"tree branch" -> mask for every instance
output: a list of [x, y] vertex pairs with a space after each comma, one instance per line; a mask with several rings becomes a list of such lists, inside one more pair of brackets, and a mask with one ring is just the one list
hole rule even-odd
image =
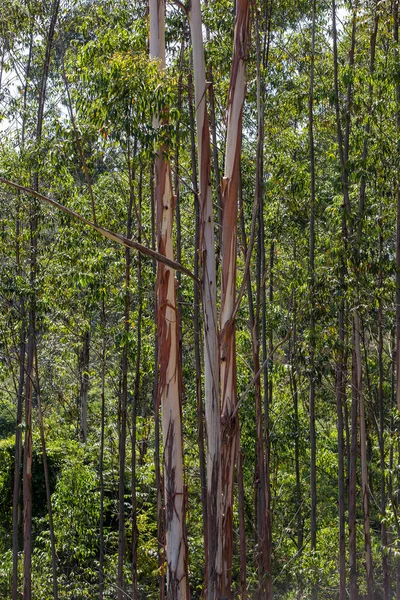
[[80, 214], [52, 199], [37, 192], [30, 188], [25, 187], [1, 177], [0, 182], [22, 192], [33, 196], [46, 203], [51, 205], [59, 210], [94, 229], [101, 235], [125, 247], [128, 247], [136, 250], [142, 254], [150, 257], [160, 262], [165, 264], [176, 271], [179, 271], [186, 275], [199, 284], [199, 279], [190, 270], [179, 263], [166, 257], [158, 252], [128, 238], [120, 234], [113, 232], [90, 221]]

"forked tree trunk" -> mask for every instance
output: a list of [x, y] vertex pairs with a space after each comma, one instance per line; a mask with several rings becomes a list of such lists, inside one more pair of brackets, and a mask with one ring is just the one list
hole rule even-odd
[[206, 98], [207, 87], [205, 76], [205, 67], [200, 0], [192, 0], [188, 14], [191, 32], [194, 78], [199, 176], [200, 235], [199, 243], [202, 274], [202, 297], [204, 328], [204, 359], [205, 407], [207, 442], [207, 542], [208, 552], [207, 597], [211, 600], [216, 599], [218, 580], [221, 573], [221, 521], [220, 510], [221, 485], [220, 468], [221, 462], [219, 380], [217, 318], [216, 301], [216, 269], [213, 208], [210, 167], [211, 158], [210, 134]]
[[232, 529], [234, 473], [237, 452], [238, 430], [236, 376], [235, 322], [234, 315], [236, 288], [237, 230], [239, 177], [242, 125], [242, 110], [244, 102], [246, 86], [245, 75], [245, 62], [248, 40], [250, 6], [248, 0], [237, 0], [236, 9], [233, 56], [228, 98], [227, 131], [225, 168], [222, 186], [222, 204], [223, 208], [221, 297], [220, 368], [221, 394], [221, 501], [222, 573], [219, 593], [222, 597], [231, 598], [233, 535]]
[[[157, 327], [159, 360], [158, 391], [158, 398], [162, 411], [162, 421], [164, 476], [166, 559], [167, 575], [167, 596], [169, 600], [182, 600], [189, 597], [186, 533], [185, 528], [185, 493], [183, 477], [183, 458], [181, 396], [181, 368], [179, 360], [179, 338], [175, 272], [165, 264], [159, 263], [157, 271], [156, 293], [157, 297]], [[174, 259], [172, 234], [174, 218], [174, 201], [170, 166], [169, 161], [164, 158], [164, 148], [159, 146], [155, 160], [155, 196], [157, 248], [159, 253]], [[150, 56], [160, 61], [160, 68], [165, 69], [164, 29], [165, 17], [165, 6], [163, 0], [150, 0]], [[159, 120], [155, 119], [155, 126], [159, 126]]]

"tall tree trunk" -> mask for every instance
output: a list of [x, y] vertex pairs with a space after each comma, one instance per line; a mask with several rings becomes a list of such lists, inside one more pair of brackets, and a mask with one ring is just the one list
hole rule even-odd
[[[266, 454], [265, 449], [265, 438], [262, 399], [261, 381], [258, 377], [255, 386], [256, 419], [257, 435], [256, 447], [257, 463], [256, 467], [257, 475], [257, 527], [259, 598], [268, 600], [272, 599], [271, 552], [271, 544], [270, 519], [268, 507], [268, 500], [270, 492], [267, 482], [267, 471], [265, 463]], [[262, 62], [259, 18], [258, 13], [255, 20], [256, 36], [256, 61], [257, 83], [257, 138], [256, 161], [256, 179], [255, 202], [258, 207], [258, 221], [263, 220], [263, 214], [259, 208], [263, 206], [264, 186], [264, 81], [262, 75], [261, 66]], [[258, 373], [260, 366], [259, 329], [259, 319], [262, 281], [261, 277], [262, 263], [261, 255], [264, 251], [259, 242], [257, 256], [257, 307], [256, 312], [251, 308], [250, 313], [250, 321], [253, 355], [253, 365], [254, 373]], [[252, 307], [251, 281], [248, 277], [248, 292], [249, 306]], [[244, 216], [242, 207], [241, 215], [243, 233], [244, 235]], [[243, 234], [243, 239], [247, 256], [246, 238]], [[262, 66], [266, 68], [266, 63]]]
[[245, 499], [243, 477], [243, 453], [241, 448], [239, 447], [238, 451], [237, 468], [238, 501], [239, 525], [240, 555], [240, 596], [241, 600], [247, 600], [246, 571], [246, 542], [245, 519], [245, 510], [244, 505]]
[[100, 436], [99, 478], [100, 480], [100, 504], [99, 527], [99, 599], [103, 600], [104, 596], [104, 475], [103, 471], [104, 459], [104, 444], [105, 422], [105, 372], [106, 350], [106, 335], [105, 331], [106, 321], [105, 302], [104, 291], [102, 295], [101, 312], [101, 328], [102, 338], [101, 361], [101, 413]]
[[87, 439], [87, 423], [88, 403], [89, 375], [90, 345], [90, 329], [88, 329], [83, 335], [82, 347], [79, 354], [80, 389], [80, 406], [81, 410], [80, 423], [80, 435], [82, 443], [86, 443]]
[[42, 451], [42, 457], [44, 473], [46, 497], [48, 513], [51, 551], [53, 590], [53, 596], [54, 600], [58, 600], [57, 560], [56, 551], [55, 533], [54, 530], [50, 483], [47, 455], [42, 409], [40, 385], [38, 373], [38, 364], [36, 343], [35, 339], [35, 356], [36, 386], [37, 403], [38, 419], [40, 432]]
[[[339, 72], [336, 19], [336, 1], [332, 0], [333, 59], [334, 73], [334, 97], [336, 118], [337, 136], [343, 198], [342, 233], [344, 247], [343, 252], [347, 251], [348, 243], [348, 233], [352, 234], [352, 221], [349, 194], [348, 165], [351, 116], [350, 110], [352, 95], [351, 77], [347, 87], [345, 113], [345, 133], [343, 137], [339, 99]], [[356, 535], [356, 482], [357, 448], [358, 444], [357, 431], [358, 396], [356, 391], [357, 379], [357, 371], [355, 350], [353, 345], [352, 362], [352, 398], [351, 421], [351, 439], [348, 462], [349, 466], [349, 510], [348, 514], [349, 532], [349, 562], [350, 600], [358, 600]], [[347, 409], [345, 405], [340, 401], [344, 399], [340, 388], [345, 389], [343, 378], [342, 350], [339, 349], [338, 369], [336, 397], [337, 401], [339, 444], [340, 439], [341, 407]], [[353, 5], [353, 12], [351, 38], [351, 45], [349, 55], [349, 67], [353, 70], [356, 38], [357, 10], [357, 1]], [[344, 302], [342, 301], [339, 313], [339, 343], [341, 343], [341, 335], [344, 335]], [[343, 545], [339, 549], [341, 560], [341, 593], [343, 594], [344, 577], [343, 568]], [[345, 263], [344, 258], [341, 279], [344, 285], [345, 277]], [[342, 475], [339, 471], [339, 494], [341, 494], [340, 480]], [[344, 511], [344, 506], [339, 506], [341, 516]], [[340, 530], [340, 544], [343, 544], [342, 535], [342, 530]], [[353, 324], [353, 341], [354, 339], [354, 322]]]
[[341, 295], [339, 315], [339, 340], [338, 357], [336, 367], [336, 387], [335, 391], [336, 399], [338, 442], [338, 495], [339, 517], [339, 600], [346, 600], [346, 576], [345, 523], [345, 473], [344, 469], [345, 459], [344, 432], [344, 422], [343, 411], [346, 400], [345, 352], [345, 303], [344, 298], [345, 270], [344, 258], [342, 254], [340, 273], [340, 285]]
[[296, 486], [296, 498], [295, 503], [297, 526], [297, 548], [299, 553], [302, 552], [304, 535], [303, 528], [302, 512], [301, 508], [302, 504], [302, 492], [300, 474], [300, 433], [299, 410], [298, 378], [297, 347], [296, 304], [294, 300], [293, 305], [293, 349], [291, 353], [291, 371], [294, 417], [295, 466]]
[[[155, 369], [153, 387], [154, 422], [155, 428], [155, 448], [154, 455], [155, 467], [157, 518], [157, 540], [158, 570], [159, 574], [158, 581], [161, 600], [164, 600], [165, 594], [165, 589], [164, 562], [165, 558], [164, 553], [164, 521], [162, 501], [163, 493], [160, 451], [160, 408], [158, 400], [158, 371], [157, 367], [158, 363], [158, 335], [156, 334], [154, 342], [154, 361]], [[154, 251], [156, 248], [155, 213], [154, 190], [154, 164], [153, 164], [149, 182], [150, 186], [151, 204], [152, 247]], [[156, 296], [157, 290], [155, 290], [154, 299], [154, 320], [156, 320], [157, 310], [157, 300]], [[156, 261], [153, 259], [153, 275], [156, 276]]]
[[382, 299], [383, 277], [382, 263], [383, 245], [382, 220], [382, 215], [380, 215], [379, 224], [379, 258], [378, 295], [378, 391], [377, 395], [379, 416], [379, 437], [380, 457], [381, 479], [381, 499], [380, 497], [382, 519], [381, 526], [382, 564], [383, 580], [383, 600], [390, 600], [390, 594], [389, 565], [387, 552], [388, 542], [387, 528], [385, 520], [386, 512], [386, 490], [385, 467], [385, 430], [383, 384], [384, 380], [383, 359], [383, 352], [384, 348], [383, 337], [383, 304]]
[[[397, 408], [400, 413], [400, 177], [397, 173], [396, 182], [396, 201], [397, 205], [396, 224], [396, 293], [395, 297], [396, 301], [396, 398]], [[395, 67], [397, 75], [396, 84], [396, 118], [397, 148], [396, 147], [397, 160], [400, 156], [400, 78], [399, 80], [400, 66], [399, 37], [399, 0], [394, 0], [393, 7], [393, 29], [394, 49]], [[400, 600], [400, 559], [396, 560], [396, 599]]]
[[237, 453], [238, 427], [237, 411], [235, 323], [234, 315], [236, 288], [237, 226], [237, 212], [242, 126], [242, 110], [244, 102], [246, 86], [245, 77], [245, 59], [247, 51], [250, 7], [248, 0], [237, 0], [236, 7], [233, 57], [228, 97], [227, 131], [225, 168], [222, 186], [223, 224], [222, 235], [222, 268], [220, 354], [221, 407], [221, 481], [222, 569], [220, 589], [220, 595], [231, 599], [233, 536], [232, 530], [234, 470]]
[[[159, 360], [158, 401], [162, 409], [162, 423], [164, 468], [165, 524], [167, 574], [167, 600], [187, 599], [189, 594], [185, 514], [185, 493], [183, 477], [183, 458], [181, 392], [182, 383], [179, 356], [178, 312], [176, 302], [176, 283], [174, 270], [162, 263], [158, 263], [156, 288], [157, 292], [157, 325]], [[172, 237], [174, 205], [170, 165], [164, 157], [164, 148], [159, 146], [155, 160], [155, 195], [157, 248], [159, 253], [173, 260], [173, 250]], [[165, 6], [162, 0], [150, 0], [150, 56], [159, 59], [161, 68], [165, 69], [165, 41], [164, 36]], [[159, 126], [159, 120], [155, 119], [155, 127]]]
[[199, 171], [200, 249], [202, 276], [202, 297], [204, 328], [204, 362], [206, 430], [207, 434], [207, 536], [208, 554], [207, 597], [211, 600], [216, 599], [218, 580], [221, 574], [222, 549], [221, 544], [221, 471], [219, 376], [217, 319], [216, 300], [216, 269], [213, 210], [210, 167], [211, 158], [210, 135], [206, 99], [206, 87], [204, 52], [200, 0], [192, 0], [188, 14], [192, 38], [197, 137]]
[[[19, 349], [19, 376], [17, 396], [16, 428], [13, 491], [12, 518], [12, 544], [13, 562], [12, 585], [12, 600], [18, 600], [18, 555], [19, 545], [18, 541], [19, 531], [20, 478], [22, 447], [22, 432], [21, 427], [23, 412], [23, 395], [26, 363], [25, 365], [26, 353], [26, 316], [25, 299], [22, 293], [20, 303], [21, 327]], [[33, 39], [32, 29], [30, 35], [30, 41], [25, 80], [23, 107], [21, 141], [21, 149], [23, 152], [25, 141], [25, 131], [26, 111], [28, 84], [31, 66]], [[20, 201], [17, 208], [16, 231], [16, 263], [19, 274], [22, 274], [20, 255], [20, 231], [21, 227], [20, 208]]]
[[[131, 293], [130, 289], [131, 281], [131, 252], [129, 248], [125, 248], [125, 279], [124, 284], [125, 288], [124, 315], [124, 339], [121, 360], [121, 389], [119, 397], [119, 409], [118, 413], [119, 435], [119, 477], [118, 500], [119, 510], [118, 547], [117, 595], [119, 600], [123, 600], [125, 593], [124, 568], [126, 549], [125, 520], [125, 470], [126, 448], [127, 411], [128, 399], [129, 340], [130, 324], [131, 300]], [[128, 165], [129, 195], [129, 200], [127, 212], [127, 216], [126, 237], [130, 239], [132, 235], [132, 215], [134, 200], [134, 190], [133, 185], [134, 175], [128, 131], [127, 161]], [[134, 154], [136, 153], [136, 141], [135, 143]]]
[[[373, 571], [370, 524], [369, 503], [368, 468], [365, 402], [362, 386], [362, 372], [360, 330], [361, 324], [357, 307], [354, 314], [354, 330], [355, 356], [357, 363], [357, 391], [359, 398], [360, 436], [360, 454], [364, 534], [366, 571], [368, 600], [373, 600], [374, 596]], [[364, 138], [361, 162], [363, 168], [361, 177], [359, 194], [358, 221], [355, 244], [355, 259], [357, 295], [360, 295], [359, 268], [359, 257], [365, 208], [366, 190], [366, 176], [365, 172], [367, 164], [368, 147], [370, 132], [370, 119], [372, 111], [373, 91], [373, 84], [372, 80], [375, 66], [375, 52], [379, 18], [377, 5], [375, 7], [374, 21], [370, 39], [370, 63], [369, 74], [370, 78], [366, 121], [364, 129]], [[361, 301], [357, 298], [357, 304]]]
[[[206, 463], [204, 439], [204, 416], [202, 396], [200, 340], [201, 336], [200, 307], [201, 300], [200, 293], [200, 286], [194, 281], [194, 340], [196, 384], [197, 428], [201, 489], [202, 507], [204, 550], [205, 559], [204, 588], [211, 595], [216, 593], [216, 585], [210, 590], [208, 582], [208, 559], [209, 555], [208, 544], [208, 533], [209, 529], [208, 516], [208, 496], [206, 470]], [[194, 274], [199, 277], [200, 266], [199, 263], [200, 233], [200, 207], [198, 194], [195, 141], [195, 129], [193, 105], [193, 97], [192, 88], [193, 84], [191, 72], [189, 69], [188, 84], [188, 96], [190, 127], [191, 151], [192, 177], [192, 187], [194, 191], [194, 201], [196, 221], [195, 230], [194, 265]], [[218, 496], [216, 499], [216, 508], [219, 508]]]
[[[317, 539], [317, 512], [316, 514], [317, 503], [316, 458], [315, 402], [315, 317], [314, 313], [315, 299], [315, 199], [316, 193], [315, 170], [314, 125], [314, 75], [315, 53], [315, 39], [316, 1], [313, 0], [312, 5], [311, 59], [308, 110], [309, 108], [309, 136], [310, 170], [311, 187], [310, 202], [309, 264], [310, 296], [310, 377], [309, 400], [310, 424], [310, 441], [311, 453], [310, 476], [311, 500], [311, 518], [310, 522], [311, 544], [311, 552], [316, 551]], [[312, 599], [316, 600], [317, 596], [317, 589], [316, 584], [313, 584], [312, 591]]]
[[[36, 303], [37, 253], [38, 231], [38, 206], [36, 201], [31, 201], [30, 216], [30, 282], [29, 315], [25, 394], [25, 421], [26, 425], [25, 432], [23, 482], [24, 512], [24, 600], [31, 600], [32, 591], [31, 586], [32, 533], [32, 404], [34, 377], [34, 365], [36, 318]], [[47, 81], [56, 22], [59, 8], [59, 0], [54, 0], [51, 10], [51, 18], [46, 43], [45, 57], [39, 91], [36, 127], [36, 145], [39, 152], [41, 142]], [[37, 169], [33, 175], [33, 188], [37, 193], [39, 189], [39, 174]]]
[[[350, 571], [349, 575], [350, 589], [350, 600], [358, 600], [357, 565], [356, 534], [356, 496], [357, 476], [356, 472], [357, 464], [358, 434], [358, 405], [357, 382], [357, 364], [355, 354], [355, 348], [353, 342], [352, 359], [352, 394], [351, 417], [351, 441], [350, 452], [349, 475], [349, 507], [348, 511], [349, 531], [349, 563]], [[355, 324], [353, 320], [353, 341], [355, 336]]]
[[[132, 526], [132, 543], [131, 547], [132, 555], [132, 564], [131, 568], [132, 584], [132, 600], [138, 600], [137, 563], [138, 535], [137, 518], [136, 467], [136, 449], [137, 427], [137, 413], [139, 404], [140, 390], [140, 373], [141, 355], [142, 333], [143, 296], [142, 287], [142, 264], [140, 253], [137, 258], [138, 305], [137, 318], [137, 342], [135, 366], [135, 377], [134, 392], [132, 408], [132, 427], [131, 450], [131, 492], [132, 512], [131, 516]], [[138, 241], [141, 242], [141, 233], [142, 223], [141, 219], [142, 209], [142, 182], [143, 172], [141, 165], [140, 169], [138, 191]]]

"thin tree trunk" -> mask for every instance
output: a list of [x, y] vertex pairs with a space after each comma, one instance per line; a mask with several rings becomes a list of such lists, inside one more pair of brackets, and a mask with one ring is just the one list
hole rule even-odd
[[80, 427], [80, 435], [82, 443], [86, 443], [87, 439], [87, 425], [88, 403], [89, 377], [88, 369], [89, 371], [90, 349], [90, 328], [84, 332], [82, 346], [79, 356], [80, 387], [80, 404], [81, 408]]
[[[32, 404], [34, 372], [35, 334], [36, 308], [36, 301], [35, 292], [37, 273], [38, 212], [37, 200], [31, 201], [30, 218], [30, 288], [28, 336], [25, 393], [25, 425], [24, 463], [23, 478], [24, 513], [24, 600], [31, 600], [32, 595], [31, 582], [32, 536]], [[36, 143], [38, 151], [41, 143], [46, 89], [55, 28], [59, 7], [59, 0], [54, 0], [51, 10], [51, 19], [47, 36], [45, 56], [38, 98], [38, 107], [36, 127]], [[33, 176], [33, 187], [35, 191], [39, 192], [39, 174], [37, 169]]]
[[237, 413], [235, 321], [234, 315], [236, 287], [237, 223], [237, 209], [239, 186], [239, 174], [242, 127], [242, 110], [244, 102], [246, 86], [245, 79], [245, 59], [247, 52], [250, 6], [248, 0], [237, 0], [235, 22], [234, 45], [228, 100], [227, 131], [225, 169], [222, 185], [223, 222], [222, 239], [222, 263], [220, 356], [221, 406], [221, 482], [222, 568], [220, 595], [231, 599], [233, 536], [232, 530], [234, 470], [237, 453], [238, 433], [238, 418]]
[[[357, 390], [359, 398], [360, 434], [360, 455], [364, 532], [365, 554], [368, 600], [373, 600], [374, 596], [373, 570], [370, 526], [368, 472], [367, 442], [365, 408], [365, 400], [362, 387], [362, 372], [360, 330], [360, 317], [357, 308], [354, 314], [354, 331], [355, 355], [357, 362]], [[369, 71], [370, 79], [366, 122], [364, 129], [364, 138], [361, 162], [363, 168], [361, 178], [359, 194], [358, 219], [358, 225], [355, 243], [357, 287], [357, 292], [360, 293], [359, 270], [359, 256], [365, 207], [366, 189], [366, 176], [365, 172], [367, 161], [370, 130], [370, 119], [372, 111], [373, 91], [373, 78], [375, 63], [375, 52], [379, 18], [377, 5], [375, 8], [374, 22], [370, 40], [370, 66]]]
[[[162, 423], [164, 467], [165, 523], [167, 577], [167, 600], [186, 600], [189, 596], [185, 512], [185, 493], [183, 477], [183, 455], [181, 397], [182, 389], [181, 368], [179, 357], [178, 311], [176, 301], [176, 283], [174, 270], [162, 263], [158, 263], [156, 290], [157, 290], [157, 326], [159, 357], [158, 400], [162, 410]], [[169, 161], [164, 158], [164, 148], [159, 147], [155, 161], [155, 194], [157, 246], [159, 253], [173, 259], [172, 231], [173, 227], [174, 199], [172, 191], [171, 171]], [[165, 6], [163, 1], [150, 0], [150, 56], [160, 60], [160, 68], [165, 69], [165, 43], [164, 36]], [[159, 126], [159, 120], [155, 119], [155, 127]]]
[[384, 380], [383, 359], [383, 351], [384, 347], [383, 340], [383, 307], [382, 296], [383, 280], [382, 261], [383, 245], [382, 222], [382, 217], [380, 214], [379, 225], [379, 258], [378, 295], [378, 392], [377, 396], [379, 416], [379, 435], [380, 457], [381, 479], [381, 514], [382, 516], [381, 529], [382, 561], [383, 583], [383, 596], [384, 600], [390, 600], [390, 592], [389, 567], [387, 551], [388, 543], [387, 527], [385, 522], [386, 510], [386, 491], [385, 468], [385, 430], [383, 384]]
[[35, 361], [36, 383], [37, 407], [42, 450], [42, 456], [44, 473], [46, 497], [48, 513], [51, 551], [52, 565], [53, 591], [53, 596], [54, 600], [58, 600], [57, 560], [56, 551], [56, 546], [53, 519], [49, 473], [47, 457], [46, 445], [44, 429], [40, 385], [38, 371], [38, 364], [36, 342], [35, 345]]
[[350, 600], [358, 600], [357, 567], [356, 534], [356, 493], [357, 477], [356, 473], [357, 463], [358, 431], [358, 405], [357, 382], [357, 371], [354, 342], [355, 332], [355, 324], [353, 320], [353, 339], [352, 362], [352, 394], [351, 417], [351, 440], [350, 453], [349, 476], [349, 507], [348, 511], [349, 529], [349, 563], [350, 571], [349, 575], [350, 587]]
[[[257, 459], [257, 527], [259, 598], [267, 600], [272, 599], [271, 554], [270, 542], [271, 538], [269, 510], [267, 509], [270, 492], [267, 480], [264, 424], [262, 406], [261, 381], [258, 377], [255, 386], [256, 419], [257, 435], [256, 447]], [[256, 179], [255, 202], [258, 207], [263, 206], [264, 186], [264, 85], [261, 70], [261, 50], [259, 17], [257, 13], [255, 24], [256, 30], [256, 58], [257, 80], [257, 139], [256, 162]], [[258, 373], [260, 367], [259, 330], [259, 320], [261, 292], [261, 272], [262, 264], [260, 243], [259, 242], [257, 257], [257, 309], [255, 315], [253, 309], [250, 310], [250, 323], [252, 340], [254, 373]], [[249, 307], [252, 306], [251, 281], [248, 277], [248, 287]], [[244, 216], [242, 207], [241, 217], [243, 233], [244, 234]], [[243, 234], [243, 238], [247, 256], [246, 238]], [[263, 218], [258, 208], [258, 219]]]
[[[217, 240], [216, 263], [219, 264], [219, 258], [221, 250], [222, 240], [222, 217], [223, 213], [222, 208], [222, 198], [221, 181], [219, 161], [217, 132], [214, 87], [214, 81], [211, 60], [207, 68], [207, 77], [209, 98], [210, 114], [210, 128], [212, 144], [213, 172], [214, 170], [215, 183], [217, 199], [218, 216], [217, 223], [218, 221]], [[206, 37], [208, 43], [210, 40], [210, 32], [207, 22], [205, 26], [206, 32]], [[208, 6], [208, 0], [203, 0], [206, 7]]]
[[102, 347], [101, 354], [101, 417], [99, 471], [100, 485], [100, 505], [99, 528], [99, 599], [103, 600], [104, 594], [104, 475], [103, 471], [104, 461], [104, 444], [105, 422], [105, 372], [106, 350], [106, 337], [105, 328], [106, 324], [105, 301], [104, 293], [102, 294], [101, 315]]
[[[200, 339], [201, 339], [200, 306], [201, 301], [199, 285], [194, 281], [194, 341], [196, 385], [197, 427], [197, 434], [198, 442], [202, 506], [204, 550], [205, 561], [204, 576], [204, 589], [211, 594], [215, 592], [215, 584], [213, 590], [210, 590], [208, 582], [208, 559], [209, 555], [208, 544], [208, 509], [207, 504], [208, 500], [204, 435], [204, 414], [202, 396]], [[194, 274], [199, 278], [199, 254], [198, 250], [200, 247], [200, 208], [197, 183], [196, 153], [195, 144], [195, 124], [194, 119], [192, 86], [193, 86], [191, 71], [189, 69], [188, 82], [188, 96], [190, 128], [191, 150], [192, 178], [192, 187], [194, 191], [194, 202], [196, 221], [195, 229], [194, 262]], [[219, 506], [218, 497], [217, 499], [217, 509]]]
[[[157, 390], [158, 382], [158, 372], [157, 368], [158, 362], [158, 337], [156, 333], [154, 344], [154, 360], [155, 370], [153, 386], [153, 399], [154, 413], [155, 435], [155, 449], [154, 453], [155, 469], [156, 496], [157, 518], [157, 544], [158, 566], [158, 581], [161, 600], [164, 600], [165, 594], [165, 580], [163, 564], [165, 559], [164, 552], [164, 524], [162, 500], [163, 492], [160, 453], [160, 409]], [[151, 214], [152, 240], [152, 249], [155, 250], [156, 246], [155, 217], [154, 186], [154, 164], [150, 176]], [[156, 290], [155, 289], [154, 300], [154, 320], [156, 320], [157, 310]], [[156, 276], [156, 261], [153, 259], [153, 276]]]
[[[309, 141], [310, 163], [311, 192], [310, 197], [310, 229], [309, 250], [310, 298], [310, 377], [309, 400], [310, 422], [310, 441], [311, 453], [310, 476], [311, 500], [311, 518], [310, 522], [311, 544], [311, 552], [316, 551], [317, 543], [317, 492], [316, 469], [316, 441], [315, 418], [315, 317], [314, 313], [315, 299], [315, 199], [316, 193], [315, 170], [314, 125], [314, 74], [315, 54], [316, 0], [313, 0], [312, 5], [311, 61], [310, 72], [309, 97], [308, 107], [309, 109]], [[317, 596], [317, 586], [313, 583], [312, 590], [312, 599], [316, 600]]]
[[246, 542], [245, 519], [245, 514], [244, 505], [245, 499], [243, 477], [243, 453], [240, 446], [238, 451], [237, 468], [238, 501], [239, 525], [240, 555], [240, 596], [241, 600], [247, 600], [246, 569]]
[[[400, 412], [400, 177], [397, 173], [396, 182], [396, 202], [397, 206], [396, 223], [396, 293], [395, 297], [396, 301], [396, 402], [398, 411]], [[400, 67], [399, 38], [399, 0], [394, 0], [393, 7], [393, 30], [394, 48], [395, 68], [397, 73], [399, 73]], [[397, 143], [396, 153], [398, 159], [400, 156], [400, 82], [397, 76], [396, 85], [396, 121]], [[396, 599], [400, 600], [400, 559], [396, 560]]]
[[[22, 447], [22, 432], [21, 427], [23, 412], [23, 396], [25, 372], [26, 336], [26, 318], [25, 299], [23, 294], [21, 294], [20, 304], [21, 326], [19, 350], [19, 377], [17, 397], [16, 429], [15, 438], [15, 451], [14, 470], [13, 493], [12, 518], [13, 529], [12, 534], [13, 567], [12, 582], [12, 600], [18, 600], [18, 554], [19, 546], [18, 542], [19, 524], [20, 478]], [[21, 150], [23, 150], [25, 143], [25, 135], [26, 107], [28, 86], [31, 64], [33, 39], [31, 30], [29, 51], [27, 64], [23, 106]], [[20, 205], [18, 203], [16, 225], [16, 262], [19, 273], [21, 276], [20, 243], [20, 230], [21, 226], [20, 211]]]
[[339, 519], [339, 600], [346, 600], [346, 561], [345, 538], [345, 477], [344, 466], [345, 458], [344, 435], [344, 425], [343, 410], [346, 399], [345, 391], [346, 389], [345, 366], [344, 361], [345, 345], [344, 312], [345, 314], [344, 285], [345, 267], [343, 257], [340, 272], [340, 287], [342, 296], [340, 301], [339, 322], [339, 342], [338, 357], [336, 369], [336, 399], [337, 419], [338, 441], [338, 495]]
[[[352, 219], [349, 195], [348, 164], [351, 117], [350, 109], [352, 94], [352, 86], [350, 77], [347, 88], [345, 114], [345, 134], [343, 139], [339, 98], [339, 72], [336, 19], [336, 1], [332, 0], [333, 59], [334, 63], [334, 95], [336, 118], [338, 149], [340, 165], [343, 200], [342, 234], [345, 251], [348, 246], [347, 242], [348, 232], [352, 233]], [[349, 451], [349, 496], [348, 500], [349, 506], [348, 518], [349, 528], [349, 562], [350, 600], [358, 600], [357, 567], [356, 536], [356, 476], [357, 454], [357, 415], [358, 411], [357, 372], [355, 348], [353, 344], [352, 363], [352, 398], [351, 421], [351, 441]], [[351, 45], [349, 56], [349, 68], [353, 69], [354, 61], [356, 34], [357, 12], [357, 1], [353, 5], [353, 17], [352, 22]], [[340, 387], [340, 380], [343, 376], [341, 359], [339, 356], [338, 365], [337, 396], [338, 424], [338, 432], [340, 432], [341, 415], [339, 394], [342, 398]], [[339, 342], [344, 324], [344, 305], [342, 301], [341, 308], [343, 315], [339, 314]], [[343, 595], [344, 575], [341, 570], [341, 592]], [[341, 566], [343, 570], [343, 547], [340, 547]], [[344, 272], [342, 279], [343, 283], [346, 277]], [[353, 322], [353, 343], [355, 335]], [[340, 507], [340, 511], [344, 511], [344, 507]], [[341, 475], [339, 472], [339, 487]], [[340, 536], [344, 533], [340, 531]]]
[[297, 354], [297, 346], [296, 305], [294, 301], [293, 312], [293, 340], [292, 361], [292, 380], [293, 396], [294, 422], [295, 462], [296, 488], [296, 499], [295, 503], [297, 526], [297, 543], [298, 553], [302, 552], [303, 546], [303, 540], [304, 536], [302, 514], [301, 508], [302, 504], [302, 494], [300, 474], [300, 433], [299, 412], [298, 408], [299, 404], [297, 379], [298, 377]]
[[27, 348], [26, 378], [25, 389], [25, 422], [26, 426], [25, 430], [24, 451], [23, 486], [24, 512], [23, 522], [24, 524], [24, 590], [23, 595], [24, 599], [31, 600], [31, 569], [32, 547], [32, 451], [32, 407], [34, 347], [34, 330], [35, 314], [33, 292], [34, 281], [36, 277], [36, 235], [33, 236], [36, 227], [32, 226], [33, 220], [31, 215], [31, 285], [29, 319], [29, 328]]
[[[129, 248], [125, 248], [125, 279], [124, 283], [125, 289], [124, 323], [124, 341], [121, 360], [121, 391], [119, 399], [119, 477], [118, 500], [119, 511], [118, 546], [117, 600], [123, 600], [125, 595], [124, 567], [126, 548], [125, 523], [125, 470], [126, 448], [127, 410], [128, 399], [129, 341], [131, 301], [130, 280], [131, 258], [131, 253]], [[132, 235], [132, 214], [134, 198], [132, 164], [129, 139], [128, 135], [127, 159], [128, 163], [129, 193], [129, 202], [127, 212], [127, 220], [126, 237], [129, 239]], [[134, 154], [136, 150], [136, 141], [135, 145]]]
[[[137, 343], [135, 369], [135, 376], [134, 393], [132, 409], [132, 430], [131, 453], [131, 488], [132, 510], [131, 521], [132, 519], [132, 566], [131, 570], [132, 576], [132, 600], [138, 600], [137, 573], [137, 560], [138, 538], [137, 515], [136, 473], [136, 451], [137, 413], [139, 404], [140, 388], [140, 372], [141, 354], [142, 332], [143, 297], [142, 288], [142, 265], [141, 256], [139, 253], [137, 268], [138, 297], [137, 336]], [[138, 241], [141, 242], [141, 229], [142, 225], [141, 220], [142, 196], [142, 166], [139, 174], [138, 199], [138, 214], [139, 218], [138, 229]]]

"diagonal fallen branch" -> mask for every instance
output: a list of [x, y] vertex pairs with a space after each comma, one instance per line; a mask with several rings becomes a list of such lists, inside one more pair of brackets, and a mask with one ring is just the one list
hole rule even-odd
[[123, 246], [134, 249], [141, 253], [169, 266], [169, 267], [186, 275], [192, 279], [199, 284], [199, 279], [187, 268], [183, 266], [179, 263], [166, 257], [158, 252], [147, 247], [124, 236], [113, 232], [85, 218], [85, 217], [61, 204], [53, 199], [39, 193], [30, 188], [25, 187], [1, 177], [0, 178], [0, 183], [4, 184], [25, 193], [33, 196], [44, 202], [53, 206], [59, 210], [94, 229], [101, 235]]

